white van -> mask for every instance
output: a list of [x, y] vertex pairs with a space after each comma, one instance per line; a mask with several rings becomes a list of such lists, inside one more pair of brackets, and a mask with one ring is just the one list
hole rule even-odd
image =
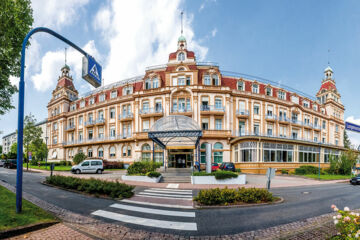
[[100, 174], [104, 171], [103, 162], [101, 159], [92, 159], [90, 160], [86, 160], [77, 165], [72, 166], [71, 171], [73, 173], [79, 174], [82, 173], [96, 173]]

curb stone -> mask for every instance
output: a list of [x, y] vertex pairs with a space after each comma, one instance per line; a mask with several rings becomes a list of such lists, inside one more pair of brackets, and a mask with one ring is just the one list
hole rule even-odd
[[[263, 229], [230, 235], [206, 236], [187, 236], [167, 234], [159, 232], [153, 232], [133, 229], [122, 225], [107, 223], [94, 218], [77, 214], [49, 203], [34, 196], [28, 193], [24, 192], [23, 197], [27, 200], [44, 209], [52, 213], [63, 221], [63, 223], [73, 228], [87, 233], [95, 238], [108, 239], [168, 239], [172, 240], [179, 239], [249, 239], [253, 240], [258, 239], [264, 240], [275, 239], [290, 239], [294, 240], [303, 239], [326, 239], [336, 234], [336, 230], [332, 222], [332, 217], [336, 213], [330, 213], [314, 217], [299, 221]], [[1, 185], [7, 188], [11, 191], [15, 192], [15, 187], [0, 180], [0, 185]]]

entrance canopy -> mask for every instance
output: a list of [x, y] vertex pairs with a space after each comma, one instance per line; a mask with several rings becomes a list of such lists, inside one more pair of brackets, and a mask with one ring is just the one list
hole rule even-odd
[[173, 115], [164, 117], [155, 122], [148, 133], [148, 137], [160, 146], [165, 149], [166, 148], [170, 149], [175, 148], [195, 148], [198, 146], [200, 139], [202, 135], [202, 131], [199, 125], [191, 118], [181, 115]]

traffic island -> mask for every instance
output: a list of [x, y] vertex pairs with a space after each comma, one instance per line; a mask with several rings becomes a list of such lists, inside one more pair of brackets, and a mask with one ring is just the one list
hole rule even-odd
[[160, 182], [160, 181], [162, 177], [161, 175], [157, 177], [153, 177], [137, 175], [122, 175], [121, 177], [123, 181], [130, 181], [147, 182], [156, 183]]
[[191, 183], [194, 184], [242, 184], [246, 184], [246, 175], [243, 174], [239, 175], [239, 174], [235, 172], [225, 171], [221, 171], [220, 170], [213, 172], [209, 173], [203, 172], [194, 172], [192, 176], [191, 177]]

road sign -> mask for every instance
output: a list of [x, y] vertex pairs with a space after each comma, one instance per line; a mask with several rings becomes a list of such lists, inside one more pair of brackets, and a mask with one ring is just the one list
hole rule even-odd
[[28, 152], [29, 157], [29, 161], [33, 160], [32, 159], [32, 152]]
[[349, 122], [345, 122], [345, 129], [348, 130], [360, 133], [360, 126]]
[[102, 78], [102, 66], [96, 62], [94, 58], [90, 56], [84, 56], [82, 62], [83, 66], [82, 67], [82, 77], [88, 82], [96, 88], [101, 86]]

